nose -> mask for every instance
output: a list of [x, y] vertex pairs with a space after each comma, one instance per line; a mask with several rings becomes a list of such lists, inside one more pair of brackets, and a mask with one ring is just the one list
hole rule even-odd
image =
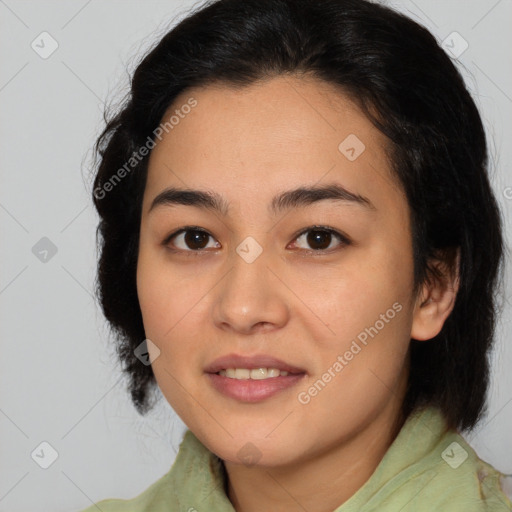
[[217, 288], [217, 296], [214, 302], [213, 311], [214, 322], [218, 328], [244, 334], [259, 333], [267, 332], [281, 328], [289, 321], [289, 308], [287, 291], [283, 283], [276, 275], [278, 271], [264, 252], [255, 261], [249, 262], [235, 252], [231, 259], [231, 269]]

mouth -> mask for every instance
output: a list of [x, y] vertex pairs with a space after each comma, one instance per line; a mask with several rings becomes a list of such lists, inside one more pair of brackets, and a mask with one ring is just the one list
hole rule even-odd
[[236, 354], [229, 354], [216, 359], [204, 369], [205, 373], [214, 374], [219, 374], [226, 377], [244, 380], [249, 379], [259, 380], [281, 376], [305, 374], [306, 370], [269, 355], [264, 354], [249, 356], [244, 356]]
[[234, 354], [218, 358], [204, 369], [213, 388], [222, 394], [238, 401], [252, 403], [264, 400], [294, 386], [306, 376], [306, 370], [273, 357], [265, 355], [249, 356], [242, 356]]
[[233, 368], [223, 369], [215, 373], [218, 375], [229, 378], [240, 380], [264, 380], [269, 378], [273, 378], [281, 376], [287, 376], [290, 372], [276, 368], [265, 368], [264, 367], [251, 369], [247, 368]]

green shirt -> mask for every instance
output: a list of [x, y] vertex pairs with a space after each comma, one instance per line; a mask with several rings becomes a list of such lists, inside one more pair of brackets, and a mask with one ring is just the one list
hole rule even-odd
[[[500, 477], [505, 477], [490, 465], [479, 459], [474, 451], [457, 432], [446, 430], [442, 415], [437, 409], [429, 408], [411, 414], [374, 472], [364, 485], [348, 500], [333, 512], [483, 512], [504, 512], [512, 510], [512, 504], [500, 487]], [[188, 430], [185, 434], [178, 453], [170, 471], [133, 499], [109, 499], [101, 501], [81, 512], [235, 512], [225, 492], [225, 478], [221, 460], [211, 452]]]

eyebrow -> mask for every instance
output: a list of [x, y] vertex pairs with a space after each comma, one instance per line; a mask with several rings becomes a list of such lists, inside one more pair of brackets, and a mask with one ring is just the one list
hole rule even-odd
[[[283, 192], [275, 196], [269, 205], [269, 212], [275, 215], [290, 209], [304, 207], [320, 201], [331, 200], [357, 205], [369, 211], [376, 211], [377, 209], [368, 198], [351, 192], [336, 182], [320, 186], [301, 187]], [[229, 203], [220, 195], [214, 191], [186, 189], [169, 187], [158, 194], [153, 200], [149, 209], [148, 213], [154, 209], [163, 206], [188, 205], [217, 212], [223, 216], [227, 216], [229, 211]]]

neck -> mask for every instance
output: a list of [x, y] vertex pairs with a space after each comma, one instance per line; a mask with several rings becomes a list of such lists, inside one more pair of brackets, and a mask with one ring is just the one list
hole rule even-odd
[[299, 460], [290, 465], [274, 467], [247, 466], [225, 462], [227, 481], [227, 494], [236, 512], [253, 512], [270, 509], [274, 512], [331, 512], [348, 500], [369, 479], [398, 433], [404, 422], [401, 412], [400, 402], [392, 400], [376, 419], [349, 440], [327, 448], [324, 452], [306, 460]]

